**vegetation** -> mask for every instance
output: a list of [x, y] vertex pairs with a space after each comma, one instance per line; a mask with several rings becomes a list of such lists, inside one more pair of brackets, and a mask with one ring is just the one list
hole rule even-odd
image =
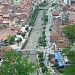
[[40, 63], [40, 67], [41, 67], [45, 66], [43, 61], [40, 61], [42, 62], [38, 62]]
[[25, 29], [27, 32], [29, 30], [29, 26], [28, 25]]
[[45, 30], [43, 30], [42, 33], [43, 36], [45, 34]]
[[71, 66], [64, 67], [64, 68], [60, 70], [63, 74], [64, 75], [75, 75], [75, 65], [71, 65]]
[[44, 25], [43, 29], [45, 30], [46, 28]]
[[50, 29], [49, 27], [49, 31], [52, 31], [51, 27]]
[[64, 49], [63, 49], [62, 53], [66, 54], [67, 58], [68, 56], [69, 62], [71, 65], [67, 66], [66, 65], [63, 69], [59, 69], [61, 70], [59, 71], [63, 73], [63, 75], [74, 75], [75, 73], [75, 50], [71, 50], [74, 48], [69, 47]]
[[16, 51], [12, 50], [5, 50], [3, 54], [3, 61], [0, 67], [0, 75], [32, 75], [33, 71], [34, 73], [35, 67], [34, 63], [27, 61], [29, 60], [25, 57], [22, 58], [20, 54]]
[[30, 17], [29, 22], [29, 26], [33, 26], [34, 23], [37, 15], [39, 13], [36, 11], [39, 11], [39, 6], [37, 6], [39, 5], [35, 6], [35, 8], [33, 12]]
[[72, 42], [74, 42], [75, 40], [75, 25], [74, 24], [72, 25], [67, 26], [64, 28], [64, 32], [66, 36], [67, 38], [68, 36], [68, 39]]
[[45, 22], [45, 26], [47, 21], [48, 23], [48, 16], [47, 15], [43, 15], [42, 20]]
[[66, 55], [71, 62], [75, 62], [75, 50], [71, 50], [73, 49], [69, 47], [65, 48], [64, 48], [62, 52], [62, 53], [66, 54]]
[[22, 32], [24, 33], [21, 33], [21, 36], [24, 38], [26, 36], [26, 32]]
[[20, 38], [18, 38], [16, 42], [18, 43], [18, 45], [19, 47], [19, 43], [23, 40]]
[[34, 21], [32, 20], [34, 19], [30, 19], [29, 22], [29, 26], [33, 26]]
[[45, 66], [43, 66], [42, 69], [42, 73], [48, 72], [48, 68]]
[[38, 56], [39, 58], [43, 57], [43, 53], [39, 53]]
[[44, 72], [44, 74], [42, 75], [52, 75], [48, 72]]
[[38, 42], [40, 44], [44, 47], [46, 46], [46, 41], [45, 38], [47, 37], [43, 35], [42, 37], [39, 37]]
[[10, 35], [7, 36], [7, 40], [11, 45], [15, 40], [14, 36]]
[[40, 59], [39, 57], [39, 62], [44, 61], [44, 58], [42, 56]]
[[49, 53], [48, 58], [49, 62], [51, 59], [51, 55]]
[[42, 73], [48, 72], [48, 70], [44, 63], [43, 53], [40, 53], [38, 54], [40, 67], [42, 68]]
[[57, 6], [57, 3], [53, 3], [52, 6], [53, 8], [56, 4]]

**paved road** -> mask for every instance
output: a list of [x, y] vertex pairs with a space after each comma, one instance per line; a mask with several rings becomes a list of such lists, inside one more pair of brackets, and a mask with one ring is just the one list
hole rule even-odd
[[[36, 46], [38, 43], [38, 38], [40, 37], [42, 29], [39, 27], [42, 27], [41, 16], [42, 18], [43, 12], [45, 10], [40, 10], [35, 22], [34, 27], [34, 28], [31, 33], [30, 38], [29, 36], [28, 42], [25, 48], [26, 49], [32, 49], [36, 48]], [[36, 28], [38, 29], [35, 29]], [[39, 30], [39, 28], [40, 28], [40, 29]]]
[[[40, 36], [42, 31], [41, 26], [42, 28], [41, 16], [42, 18], [43, 12], [45, 10], [40, 10], [37, 17], [35, 22], [34, 27], [29, 38], [26, 46], [25, 45], [25, 49], [33, 49], [37, 47], [35, 46], [38, 45], [38, 39]], [[36, 59], [37, 55], [28, 55], [30, 61], [32, 61], [36, 63], [37, 63]], [[32, 51], [30, 51], [34, 54], [36, 52]], [[35, 72], [34, 75], [37, 75], [37, 72]], [[36, 28], [38, 29], [35, 29]], [[35, 50], [36, 50], [37, 49], [35, 49]]]

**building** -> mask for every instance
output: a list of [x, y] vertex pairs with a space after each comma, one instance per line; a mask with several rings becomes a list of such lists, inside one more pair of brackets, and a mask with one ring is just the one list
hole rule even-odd
[[71, 5], [71, 0], [64, 0], [64, 3], [70, 5]]
[[75, 0], [71, 0], [71, 4], [75, 4]]
[[41, 4], [46, 0], [39, 0], [37, 1], [40, 5]]

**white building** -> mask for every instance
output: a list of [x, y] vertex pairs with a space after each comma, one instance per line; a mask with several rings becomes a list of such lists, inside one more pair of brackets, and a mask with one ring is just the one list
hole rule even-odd
[[71, 0], [64, 0], [64, 3], [70, 5], [71, 5]]

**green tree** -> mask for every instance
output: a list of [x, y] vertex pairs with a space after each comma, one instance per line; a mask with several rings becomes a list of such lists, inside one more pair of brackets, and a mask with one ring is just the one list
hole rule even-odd
[[42, 44], [43, 40], [44, 41], [42, 37], [39, 37], [38, 42], [40, 44]]
[[11, 45], [15, 40], [14, 36], [10, 35], [7, 36], [7, 42], [8, 40]]
[[50, 29], [49, 27], [49, 31], [52, 31], [51, 27]]
[[75, 24], [73, 25], [69, 25], [64, 28], [64, 32], [65, 34], [71, 42], [74, 42], [75, 40]]
[[22, 58], [20, 54], [16, 51], [12, 50], [5, 50], [3, 54], [3, 61], [0, 67], [0, 75], [30, 75], [34, 72], [35, 68], [35, 67], [34, 63], [28, 61], [28, 58], [24, 57]]
[[43, 36], [45, 34], [45, 30], [43, 30], [42, 33]]
[[21, 36], [24, 38], [26, 36], [26, 32], [22, 32], [24, 33], [21, 33]]
[[42, 62], [38, 62], [40, 63], [40, 67], [43, 67], [45, 65], [43, 61], [40, 61]]
[[42, 18], [42, 19], [45, 23], [45, 26], [47, 21], [48, 23], [48, 16], [46, 15], [45, 14]]
[[46, 37], [44, 33], [42, 36], [42, 37], [44, 40], [44, 42]]
[[51, 55], [49, 53], [48, 58], [49, 62], [51, 59]]
[[64, 75], [75, 75], [75, 65], [70, 65], [72, 66], [67, 66], [62, 69], [59, 70], [64, 73], [62, 74]]
[[19, 44], [22, 40], [23, 39], [19, 38], [15, 41], [18, 43], [18, 47], [19, 45]]
[[29, 22], [29, 26], [32, 26], [34, 22], [33, 19], [30, 19]]
[[44, 58], [42, 56], [40, 59], [39, 57], [39, 62], [44, 61]]
[[48, 72], [44, 72], [44, 74], [42, 75], [52, 75]]
[[66, 47], [68, 48], [64, 48], [61, 52], [65, 54], [66, 54], [67, 58], [68, 56], [69, 61], [74, 62], [75, 62], [75, 51], [71, 49], [73, 48], [70, 47]]
[[46, 28], [44, 25], [43, 29], [45, 30]]
[[29, 26], [28, 25], [25, 29], [27, 32], [29, 30]]
[[43, 57], [43, 53], [39, 53], [38, 56], [39, 58]]
[[42, 45], [44, 48], [47, 46], [46, 42], [43, 42]]
[[42, 69], [42, 73], [48, 72], [48, 68], [45, 66], [43, 66]]

